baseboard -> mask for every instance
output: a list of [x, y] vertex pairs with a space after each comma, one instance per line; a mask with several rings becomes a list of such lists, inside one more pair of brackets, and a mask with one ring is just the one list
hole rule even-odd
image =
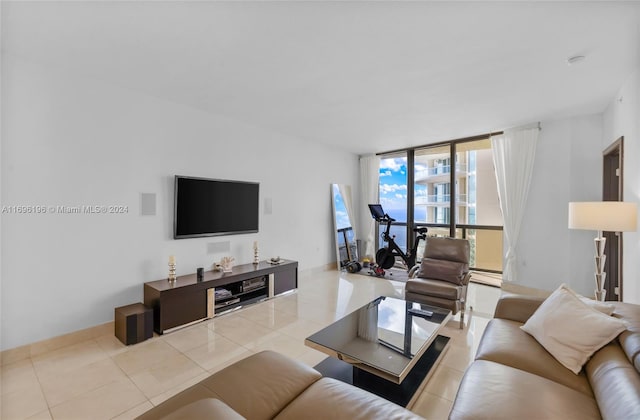
[[4, 365], [37, 356], [41, 354], [79, 343], [106, 335], [114, 335], [114, 321], [107, 323], [44, 340], [10, 349], [0, 352], [0, 365]]
[[320, 273], [328, 271], [333, 271], [337, 270], [337, 263], [335, 262], [331, 262], [323, 265], [310, 268], [306, 268], [302, 270], [299, 270], [299, 275], [311, 275]]
[[[0, 352], [0, 365], [5, 365], [29, 358], [64, 347], [76, 344], [105, 335], [114, 335], [114, 321], [70, 333], [44, 340], [14, 348], [5, 350]], [[324, 265], [305, 269], [300, 271], [299, 275], [311, 275], [332, 270], [336, 270], [336, 262], [331, 262]]]

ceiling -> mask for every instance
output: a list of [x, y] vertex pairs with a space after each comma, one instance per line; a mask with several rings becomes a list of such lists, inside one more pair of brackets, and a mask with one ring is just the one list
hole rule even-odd
[[[489, 132], [526, 123], [602, 112], [640, 62], [640, 4], [636, 2], [350, 2], [54, 2], [2, 2], [2, 50], [7, 53], [75, 75], [80, 75], [273, 130], [303, 140], [319, 141], [357, 153], [379, 152]], [[568, 67], [567, 57], [579, 54], [587, 56], [583, 62]]]

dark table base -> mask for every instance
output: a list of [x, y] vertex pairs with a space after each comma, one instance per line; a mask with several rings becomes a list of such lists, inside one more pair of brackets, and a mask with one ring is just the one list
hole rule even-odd
[[408, 405], [417, 390], [445, 348], [450, 338], [438, 335], [401, 384], [396, 384], [352, 365], [332, 357], [328, 357], [314, 367], [324, 376], [329, 377], [351, 384], [368, 391], [404, 407]]

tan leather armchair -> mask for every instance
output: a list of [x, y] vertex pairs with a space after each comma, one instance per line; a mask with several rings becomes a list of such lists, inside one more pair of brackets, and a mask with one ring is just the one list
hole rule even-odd
[[454, 315], [461, 311], [460, 322], [460, 328], [463, 329], [468, 284], [471, 274], [469, 270], [470, 252], [469, 240], [463, 239], [436, 237], [427, 237], [423, 259], [411, 272], [405, 287], [405, 296], [407, 300], [439, 307], [450, 309]]

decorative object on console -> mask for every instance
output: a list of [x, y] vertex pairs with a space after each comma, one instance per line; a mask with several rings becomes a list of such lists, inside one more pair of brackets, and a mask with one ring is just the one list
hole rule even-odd
[[204, 269], [203, 267], [199, 267], [198, 269], [197, 267], [197, 281], [199, 282], [203, 281], [204, 273]]
[[233, 264], [233, 263], [235, 259], [232, 257], [230, 257], [226, 256], [228, 257], [223, 257], [220, 262], [220, 268], [221, 266], [223, 272], [232, 272]]
[[282, 261], [280, 257], [278, 255], [277, 257], [273, 257], [268, 260], [269, 263], [273, 265], [277, 265], [281, 263]]
[[253, 264], [259, 264], [259, 259], [258, 242], [256, 241], [255, 240], [253, 245], [254, 255]]
[[595, 280], [596, 284], [595, 295], [596, 300], [605, 301], [606, 291], [605, 287], [606, 275], [604, 271], [606, 260], [605, 250], [606, 240], [603, 236], [603, 231], [616, 232], [637, 231], [637, 203], [610, 201], [603, 202], [569, 202], [569, 220], [568, 225], [569, 229], [597, 230], [597, 236], [594, 240], [595, 250]]
[[168, 281], [172, 282], [176, 280], [176, 267], [175, 256], [171, 255], [169, 258], [169, 262], [168, 264], [169, 268], [169, 272]]

